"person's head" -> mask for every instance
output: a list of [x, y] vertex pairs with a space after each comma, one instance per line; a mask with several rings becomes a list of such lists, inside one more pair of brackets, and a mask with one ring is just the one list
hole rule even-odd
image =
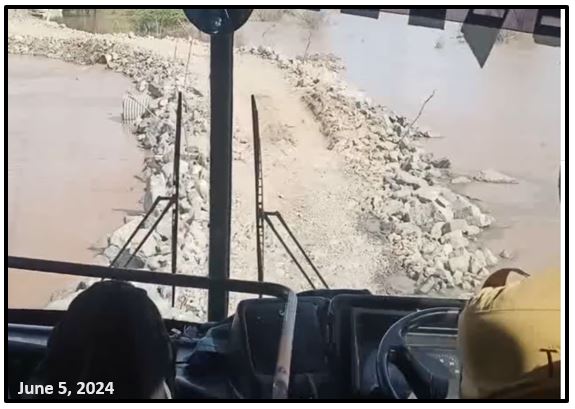
[[145, 291], [126, 282], [114, 281], [103, 281], [93, 285], [78, 295], [70, 305], [62, 320], [54, 329], [48, 343], [47, 354], [39, 372], [39, 377], [44, 384], [54, 384], [56, 389], [59, 382], [76, 385], [76, 382], [112, 382], [114, 389], [113, 395], [104, 394], [93, 397], [114, 399], [131, 398], [154, 398], [169, 397], [173, 387], [175, 369], [171, 343], [159, 311]]

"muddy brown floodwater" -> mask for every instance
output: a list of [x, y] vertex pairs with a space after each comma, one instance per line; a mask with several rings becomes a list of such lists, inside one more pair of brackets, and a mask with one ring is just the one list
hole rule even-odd
[[[138, 202], [142, 194], [143, 186], [134, 176], [140, 172], [144, 154], [137, 146], [135, 138], [123, 129], [121, 122], [121, 102], [123, 93], [130, 87], [130, 81], [118, 74], [106, 71], [101, 67], [84, 67], [36, 57], [10, 56], [8, 62], [8, 251], [11, 255], [90, 263], [96, 253], [93, 247], [99, 239], [121, 224], [126, 212], [138, 212], [141, 207]], [[77, 281], [76, 277], [18, 271], [8, 271], [8, 303], [10, 308], [42, 308], [49, 302], [51, 294]]]

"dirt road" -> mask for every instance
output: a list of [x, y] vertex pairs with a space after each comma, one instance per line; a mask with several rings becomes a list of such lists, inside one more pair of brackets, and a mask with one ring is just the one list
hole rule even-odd
[[[254, 56], [245, 55], [237, 61], [235, 103], [236, 137], [243, 153], [234, 164], [234, 192], [233, 233], [237, 235], [254, 231], [254, 181], [251, 118], [249, 99], [252, 92], [256, 97], [259, 111], [264, 183], [264, 203], [267, 211], [279, 211], [283, 216], [328, 283], [341, 288], [373, 288], [372, 280], [378, 269], [380, 247], [359, 228], [359, 215], [354, 208], [354, 198], [360, 196], [356, 190], [360, 185], [343, 172], [342, 158], [335, 152], [327, 149], [327, 144], [312, 114], [275, 66]], [[272, 252], [266, 250], [266, 271], [270, 280], [284, 283], [297, 290], [309, 289], [308, 284], [283, 251]], [[241, 246], [234, 249], [232, 274], [249, 274], [237, 278], [255, 279], [255, 241], [238, 241]], [[265, 233], [270, 242], [278, 242], [268, 227]], [[259, 80], [254, 82], [250, 74], [257, 67]]]

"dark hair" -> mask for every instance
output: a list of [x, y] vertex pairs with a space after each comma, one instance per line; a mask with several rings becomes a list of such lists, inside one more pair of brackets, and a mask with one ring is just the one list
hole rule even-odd
[[[134, 398], [149, 398], [165, 381], [172, 391], [175, 369], [171, 343], [160, 313], [145, 291], [126, 282], [114, 281], [103, 281], [93, 285], [78, 295], [72, 302], [62, 321], [55, 327], [48, 342], [47, 355], [38, 372], [38, 378], [45, 384], [52, 384], [57, 391], [58, 382], [66, 382], [69, 388], [76, 386], [76, 382], [113, 382], [114, 392], [112, 396], [108, 394], [84, 397], [119, 399]], [[77, 399], [83, 396], [73, 396]]]

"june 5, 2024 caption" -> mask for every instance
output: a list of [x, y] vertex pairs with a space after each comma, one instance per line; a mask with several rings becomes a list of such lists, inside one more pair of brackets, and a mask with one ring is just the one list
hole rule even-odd
[[38, 397], [45, 396], [57, 396], [68, 397], [86, 395], [113, 395], [114, 391], [113, 382], [77, 382], [71, 385], [66, 382], [58, 382], [57, 386], [52, 385], [30, 384], [25, 384], [24, 382], [20, 382], [17, 394], [21, 396], [34, 396]]

